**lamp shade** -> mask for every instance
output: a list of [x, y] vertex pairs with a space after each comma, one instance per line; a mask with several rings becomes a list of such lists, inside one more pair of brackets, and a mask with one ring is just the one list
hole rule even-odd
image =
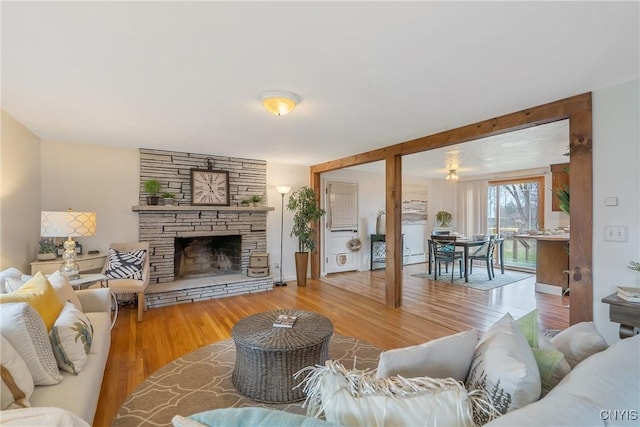
[[96, 212], [56, 211], [41, 211], [41, 230], [40, 235], [43, 237], [67, 237], [90, 236], [95, 235], [96, 227]]
[[282, 195], [283, 195], [287, 194], [290, 190], [291, 188], [290, 186], [278, 185], [280, 186], [276, 186], [276, 191]]
[[278, 116], [285, 115], [292, 111], [300, 101], [300, 97], [290, 92], [284, 91], [267, 91], [261, 93], [258, 98], [266, 109], [273, 114]]

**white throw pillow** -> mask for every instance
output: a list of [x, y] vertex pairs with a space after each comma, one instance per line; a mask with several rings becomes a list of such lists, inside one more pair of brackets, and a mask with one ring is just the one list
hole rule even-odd
[[0, 345], [2, 376], [2, 383], [0, 392], [1, 406], [1, 410], [32, 406], [28, 400], [34, 391], [33, 378], [29, 370], [24, 361], [9, 342], [5, 338], [0, 336]]
[[[539, 369], [531, 349], [519, 326], [508, 312], [504, 317], [497, 321], [482, 337], [476, 349], [466, 383], [468, 390], [481, 389], [486, 392], [495, 409], [502, 414], [527, 405], [538, 400], [541, 392], [541, 381]], [[477, 410], [474, 414], [474, 419], [477, 424], [482, 425], [489, 421], [489, 416]]]
[[408, 426], [421, 425], [454, 426], [473, 426], [472, 404], [475, 400], [460, 383], [451, 378], [437, 379], [422, 377], [407, 379], [401, 377], [377, 378], [374, 371], [347, 370], [339, 362], [329, 360], [323, 367], [307, 368], [309, 372], [303, 382], [306, 395], [307, 415], [318, 418], [323, 414], [327, 422], [345, 426]]
[[571, 326], [559, 333], [550, 340], [552, 345], [559, 351], [563, 353], [569, 365], [573, 368], [583, 360], [592, 355], [608, 348], [607, 342], [598, 331], [592, 322], [582, 322]]
[[19, 409], [2, 412], [2, 423], [3, 427], [46, 426], [83, 427], [91, 427], [85, 421], [76, 415], [62, 408], [50, 407], [31, 407], [33, 408]]
[[6, 279], [10, 278], [14, 278], [18, 279], [22, 276], [22, 272], [19, 270], [15, 268], [12, 267], [7, 269], [0, 272], [0, 293], [6, 293], [10, 292], [5, 287], [5, 285]]
[[0, 311], [1, 327], [0, 332], [3, 337], [7, 339], [23, 359], [32, 375], [35, 385], [51, 385], [59, 383], [62, 378], [55, 359], [44, 322], [36, 310], [27, 303], [21, 302], [19, 303], [3, 303]]
[[[66, 277], [58, 271], [46, 276], [50, 283], [54, 289], [56, 295], [63, 305], [68, 301], [72, 302], [76, 307], [82, 311], [84, 311], [80, 301], [71, 285]], [[24, 284], [34, 276], [28, 275], [22, 275], [20, 280]], [[11, 285], [12, 290], [8, 292], [13, 292], [21, 286], [18, 282]]]
[[427, 376], [433, 378], [453, 378], [459, 381], [464, 381], [467, 376], [475, 348], [478, 341], [477, 330], [473, 329], [433, 340], [419, 345], [386, 351], [381, 353], [377, 372], [378, 377], [383, 378], [394, 376], [401, 376], [407, 378]]
[[51, 330], [49, 334], [53, 352], [57, 361], [59, 368], [67, 372], [77, 375], [82, 369], [87, 361], [87, 355], [90, 349], [93, 337], [93, 328], [90, 321], [85, 314], [78, 309], [73, 303], [67, 302]]

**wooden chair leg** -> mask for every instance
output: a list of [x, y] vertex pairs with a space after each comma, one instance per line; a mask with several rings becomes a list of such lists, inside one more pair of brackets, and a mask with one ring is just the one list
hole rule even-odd
[[138, 312], [137, 321], [140, 322], [142, 321], [142, 316], [144, 309], [145, 311], [145, 306], [144, 293], [138, 293]]

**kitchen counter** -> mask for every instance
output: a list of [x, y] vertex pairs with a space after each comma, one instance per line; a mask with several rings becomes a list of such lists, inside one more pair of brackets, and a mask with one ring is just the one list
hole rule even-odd
[[565, 291], [568, 286], [568, 274], [563, 271], [569, 270], [569, 256], [568, 249], [570, 238], [569, 234], [546, 235], [542, 234], [538, 235], [531, 235], [530, 234], [513, 236], [519, 239], [531, 239], [537, 241], [536, 258], [536, 291], [561, 295]]

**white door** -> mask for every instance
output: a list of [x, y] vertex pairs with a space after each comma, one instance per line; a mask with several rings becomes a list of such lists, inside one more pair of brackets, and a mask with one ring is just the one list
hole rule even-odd
[[358, 200], [357, 183], [327, 181], [325, 189], [325, 208], [327, 212], [325, 216], [326, 225], [325, 230], [325, 269], [326, 273], [353, 271], [358, 270], [358, 252], [361, 248], [358, 238]]

